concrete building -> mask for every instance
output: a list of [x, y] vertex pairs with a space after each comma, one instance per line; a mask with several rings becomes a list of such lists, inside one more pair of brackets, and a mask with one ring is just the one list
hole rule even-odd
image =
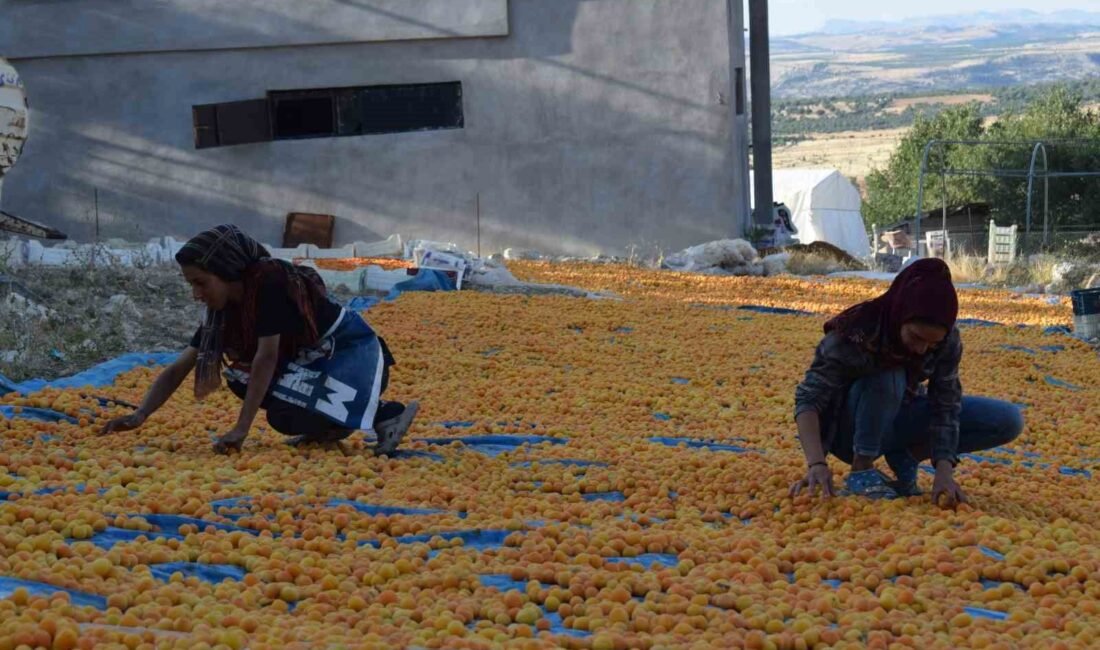
[[88, 0], [60, 3], [49, 0], [0, 0], [0, 53], [18, 67], [34, 117], [23, 155], [4, 181], [3, 210], [59, 228], [80, 241], [93, 237], [96, 191], [101, 236], [139, 240], [160, 235], [183, 237], [217, 223], [234, 222], [266, 241], [279, 243], [289, 211], [336, 215], [335, 243], [383, 238], [391, 234], [456, 242], [473, 250], [478, 242], [478, 198], [482, 251], [519, 247], [566, 254], [623, 253], [630, 247], [673, 249], [743, 233], [747, 216], [744, 73], [734, 72], [742, 91], [731, 82], [731, 68], [743, 68], [743, 41], [728, 36], [742, 31], [739, 0], [158, 0]]

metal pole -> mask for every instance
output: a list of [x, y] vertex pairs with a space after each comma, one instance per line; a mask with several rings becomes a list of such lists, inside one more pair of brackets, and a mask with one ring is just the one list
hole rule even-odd
[[478, 258], [481, 258], [481, 221], [480, 198], [480, 193], [476, 193], [476, 209], [477, 231], [477, 254]]
[[934, 140], [930, 140], [925, 146], [923, 151], [918, 181], [918, 191], [916, 212], [914, 217], [915, 227], [914, 243], [916, 248], [916, 257], [920, 257], [921, 244], [920, 241], [920, 223], [922, 215], [924, 188], [924, 181], [930, 149], [938, 141]]
[[1044, 247], [1048, 244], [1047, 237], [1049, 218], [1049, 178], [1046, 173], [1048, 170], [1048, 162], [1046, 156], [1045, 145], [1044, 147], [1044, 230]]
[[947, 257], [947, 199], [946, 176], [945, 167], [946, 169], [946, 150], [944, 150], [941, 162], [941, 183], [942, 221], [943, 253], [945, 261]]
[[759, 227], [767, 228], [772, 225], [773, 195], [772, 171], [770, 79], [770, 56], [767, 0], [749, 0], [751, 81], [753, 169], [754, 175], [754, 223]]
[[1028, 175], [1025, 240], [1029, 239], [1031, 230], [1033, 186], [1035, 173], [1035, 168], [1039, 153], [1042, 152], [1044, 167], [1044, 226], [1042, 246], [1047, 246], [1047, 235], [1049, 212], [1049, 181], [1047, 177], [1049, 170], [1049, 164], [1045, 144], [1041, 140], [1034, 145], [1029, 166]]
[[727, 29], [729, 45], [729, 89], [726, 101], [730, 117], [730, 162], [732, 174], [733, 214], [735, 224], [741, 235], [747, 236], [752, 227], [752, 217], [750, 192], [748, 127], [744, 9], [744, 0], [727, 0]]

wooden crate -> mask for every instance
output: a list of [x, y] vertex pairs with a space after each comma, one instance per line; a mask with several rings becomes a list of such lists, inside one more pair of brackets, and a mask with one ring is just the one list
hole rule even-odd
[[283, 241], [283, 248], [293, 248], [303, 244], [312, 244], [322, 248], [332, 248], [335, 219], [334, 215], [326, 215], [294, 212], [287, 215]]

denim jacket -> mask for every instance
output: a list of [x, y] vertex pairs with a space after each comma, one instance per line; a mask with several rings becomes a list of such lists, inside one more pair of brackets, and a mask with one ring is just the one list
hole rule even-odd
[[[873, 349], [854, 343], [832, 332], [826, 335], [817, 347], [812, 364], [795, 393], [795, 417], [805, 412], [818, 412], [821, 422], [823, 441], [827, 450], [835, 435], [837, 423], [850, 387], [857, 379], [890, 369], [880, 359]], [[962, 388], [959, 376], [959, 366], [963, 347], [958, 329], [954, 327], [943, 342], [924, 355], [916, 383], [928, 382], [927, 393], [932, 414], [929, 435], [932, 445], [932, 461], [947, 460], [956, 464], [959, 433], [959, 418], [962, 400]]]

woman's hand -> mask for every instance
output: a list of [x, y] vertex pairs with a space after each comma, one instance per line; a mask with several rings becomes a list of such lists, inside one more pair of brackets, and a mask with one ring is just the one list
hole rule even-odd
[[[936, 466], [936, 470], [933, 485], [932, 500], [933, 504], [940, 505], [945, 508], [957, 508], [960, 504], [969, 502], [965, 493], [953, 478], [953, 465], [948, 461], [939, 461]], [[940, 498], [944, 498], [942, 504]]]
[[216, 440], [214, 444], [214, 451], [218, 454], [229, 454], [231, 450], [235, 450], [240, 454], [244, 442], [248, 435], [248, 430], [242, 429], [236, 427]]
[[832, 473], [827, 464], [821, 463], [815, 463], [809, 468], [805, 477], [792, 484], [788, 494], [793, 497], [806, 490], [808, 494], [813, 495], [816, 489], [820, 488], [821, 494], [825, 499], [836, 495], [833, 484]]
[[139, 410], [127, 415], [115, 418], [107, 422], [100, 431], [98, 435], [108, 435], [117, 432], [131, 431], [142, 426], [146, 420], [146, 416]]

